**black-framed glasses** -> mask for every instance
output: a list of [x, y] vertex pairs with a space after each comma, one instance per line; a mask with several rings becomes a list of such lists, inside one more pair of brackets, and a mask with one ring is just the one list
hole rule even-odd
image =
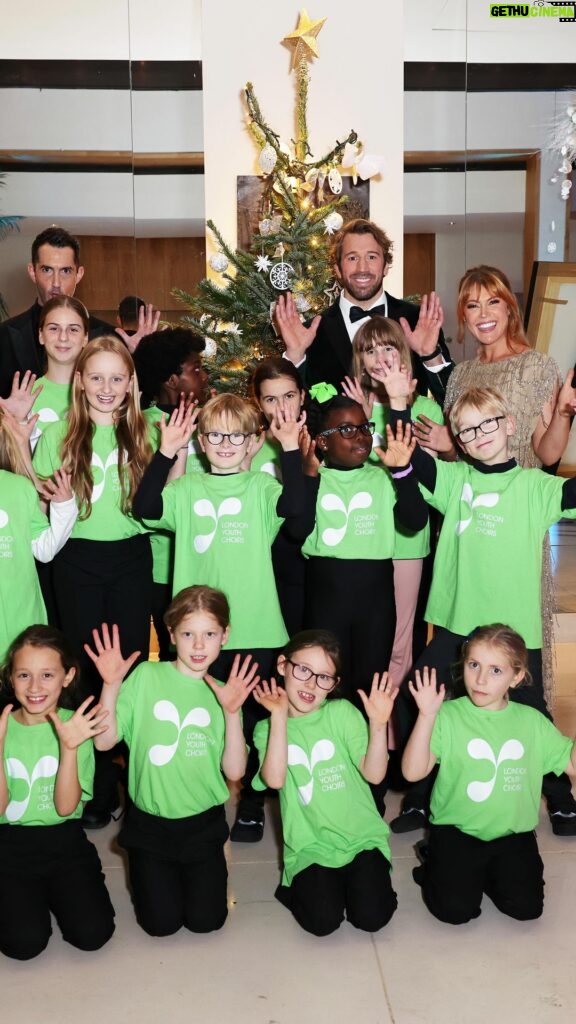
[[323, 690], [330, 690], [334, 688], [339, 681], [339, 677], [323, 673], [315, 673], [307, 666], [293, 661], [287, 658], [286, 660], [292, 667], [292, 671], [295, 679], [304, 682], [314, 678], [318, 687]]
[[490, 434], [498, 430], [500, 420], [506, 419], [506, 415], [502, 415], [488, 418], [482, 421], [476, 426], [467, 427], [455, 434], [456, 439], [465, 444], [472, 442], [477, 436], [479, 432], [483, 434]]
[[359, 425], [347, 423], [344, 423], [332, 428], [323, 431], [318, 434], [319, 437], [326, 437], [338, 431], [343, 438], [353, 440], [360, 434], [366, 435], [375, 433], [375, 423], [367, 421]]
[[241, 446], [250, 435], [239, 431], [229, 433], [225, 433], [218, 431], [207, 431], [203, 435], [211, 445], [217, 446], [221, 444], [224, 439], [228, 439], [233, 446]]

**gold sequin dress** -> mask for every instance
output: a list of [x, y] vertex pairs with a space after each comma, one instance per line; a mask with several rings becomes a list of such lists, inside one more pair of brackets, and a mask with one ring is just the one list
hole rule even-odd
[[[562, 384], [562, 379], [558, 365], [554, 359], [533, 349], [528, 349], [514, 356], [493, 362], [482, 362], [478, 358], [458, 364], [450, 376], [446, 390], [445, 410], [449, 409], [463, 392], [471, 387], [493, 387], [503, 395], [516, 421], [515, 433], [509, 440], [509, 454], [524, 468], [540, 467], [541, 463], [532, 447], [532, 436], [543, 408]], [[553, 632], [554, 594], [549, 540], [546, 536], [542, 569], [541, 596], [543, 635], [543, 669], [545, 694], [548, 704], [552, 699], [554, 682], [552, 648]]]

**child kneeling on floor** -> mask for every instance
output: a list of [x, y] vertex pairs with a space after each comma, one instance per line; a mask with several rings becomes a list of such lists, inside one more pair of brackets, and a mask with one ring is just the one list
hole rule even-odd
[[432, 791], [428, 845], [420, 848], [423, 864], [414, 871], [414, 879], [422, 886], [423, 899], [431, 913], [445, 923], [461, 924], [479, 916], [484, 892], [500, 911], [518, 920], [531, 920], [542, 915], [544, 895], [543, 867], [534, 830], [538, 822], [543, 777], [547, 772], [576, 774], [576, 743], [558, 731], [551, 721], [531, 707], [508, 700], [510, 691], [529, 679], [527, 647], [520, 635], [504, 624], [481, 626], [464, 642], [461, 669], [466, 695], [444, 703], [444, 686], [436, 687], [436, 670], [423, 669], [409, 686], [418, 708], [418, 717], [402, 759], [402, 771], [409, 781], [424, 779], [439, 761], [439, 772]]
[[284, 842], [284, 872], [276, 895], [305, 930], [321, 937], [337, 930], [345, 916], [357, 928], [374, 933], [389, 922], [398, 903], [390, 879], [389, 829], [377, 810], [368, 783], [381, 783], [387, 769], [387, 727], [396, 693], [386, 674], [375, 674], [369, 694], [358, 691], [369, 723], [347, 699], [328, 699], [338, 685], [341, 668], [340, 646], [332, 633], [319, 629], [300, 632], [287, 644], [277, 662], [278, 674], [283, 677], [283, 689], [272, 679], [255, 687], [255, 698], [271, 715], [257, 725], [254, 736], [262, 767], [253, 785], [279, 789]]
[[97, 738], [101, 749], [108, 749], [123, 738], [130, 750], [128, 785], [130, 804], [118, 841], [128, 852], [130, 883], [137, 921], [149, 935], [171, 935], [183, 926], [194, 932], [207, 932], [221, 928], [227, 917], [227, 871], [224, 848], [229, 832], [223, 807], [230, 794], [224, 777], [238, 781], [244, 774], [247, 756], [240, 709], [258, 680], [256, 663], [236, 655], [226, 684], [219, 683], [207, 672], [229, 636], [229, 603], [222, 592], [206, 586], [192, 586], [178, 593], [163, 616], [177, 653], [175, 662], [142, 663], [122, 686], [122, 681], [140, 652], [123, 659], [117, 626], [93, 631], [95, 651], [85, 646], [103, 680], [102, 707], [109, 711], [109, 730]]

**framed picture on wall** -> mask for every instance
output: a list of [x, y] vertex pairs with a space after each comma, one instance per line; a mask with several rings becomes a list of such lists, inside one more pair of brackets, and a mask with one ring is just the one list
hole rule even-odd
[[526, 321], [527, 335], [536, 349], [553, 357], [557, 362], [563, 375], [576, 364], [576, 263], [568, 263], [539, 261], [534, 263], [526, 308]]
[[[261, 219], [261, 204], [266, 179], [256, 175], [237, 176], [237, 248], [248, 252], [252, 240], [258, 231], [258, 224]], [[358, 217], [369, 218], [370, 196], [370, 180], [359, 181], [355, 184], [350, 176], [342, 176], [342, 194], [348, 196], [348, 202], [339, 209], [345, 222]], [[329, 199], [331, 195], [326, 186], [325, 198]]]

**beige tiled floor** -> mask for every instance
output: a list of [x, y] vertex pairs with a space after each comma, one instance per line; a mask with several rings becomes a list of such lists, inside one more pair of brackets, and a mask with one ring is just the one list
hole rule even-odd
[[[555, 838], [543, 812], [538, 832], [547, 881], [545, 913], [541, 921], [522, 924], [503, 917], [486, 898], [481, 918], [457, 929], [437, 922], [427, 913], [410, 872], [416, 862], [412, 847], [419, 834], [392, 837], [395, 885], [400, 906], [390, 925], [377, 936], [362, 934], [346, 924], [332, 937], [317, 940], [300, 931], [288, 912], [272, 898], [278, 877], [277, 801], [271, 801], [264, 841], [254, 846], [230, 845], [230, 918], [221, 933], [201, 938], [183, 932], [169, 939], [150, 939], [136, 926], [126, 886], [122, 860], [113, 843], [116, 824], [93, 836], [103, 861], [117, 916], [117, 931], [109, 945], [97, 954], [83, 954], [66, 946], [55, 933], [45, 954], [30, 964], [0, 962], [0, 1003], [2, 1019], [17, 1024], [246, 1024], [482, 1024], [495, 1020], [513, 1024], [571, 1024], [576, 1018], [574, 963], [576, 904], [576, 839]], [[552, 539], [557, 562], [558, 628], [557, 722], [565, 732], [576, 732], [576, 526], [562, 523]], [[396, 812], [399, 796], [389, 795], [389, 816]]]

